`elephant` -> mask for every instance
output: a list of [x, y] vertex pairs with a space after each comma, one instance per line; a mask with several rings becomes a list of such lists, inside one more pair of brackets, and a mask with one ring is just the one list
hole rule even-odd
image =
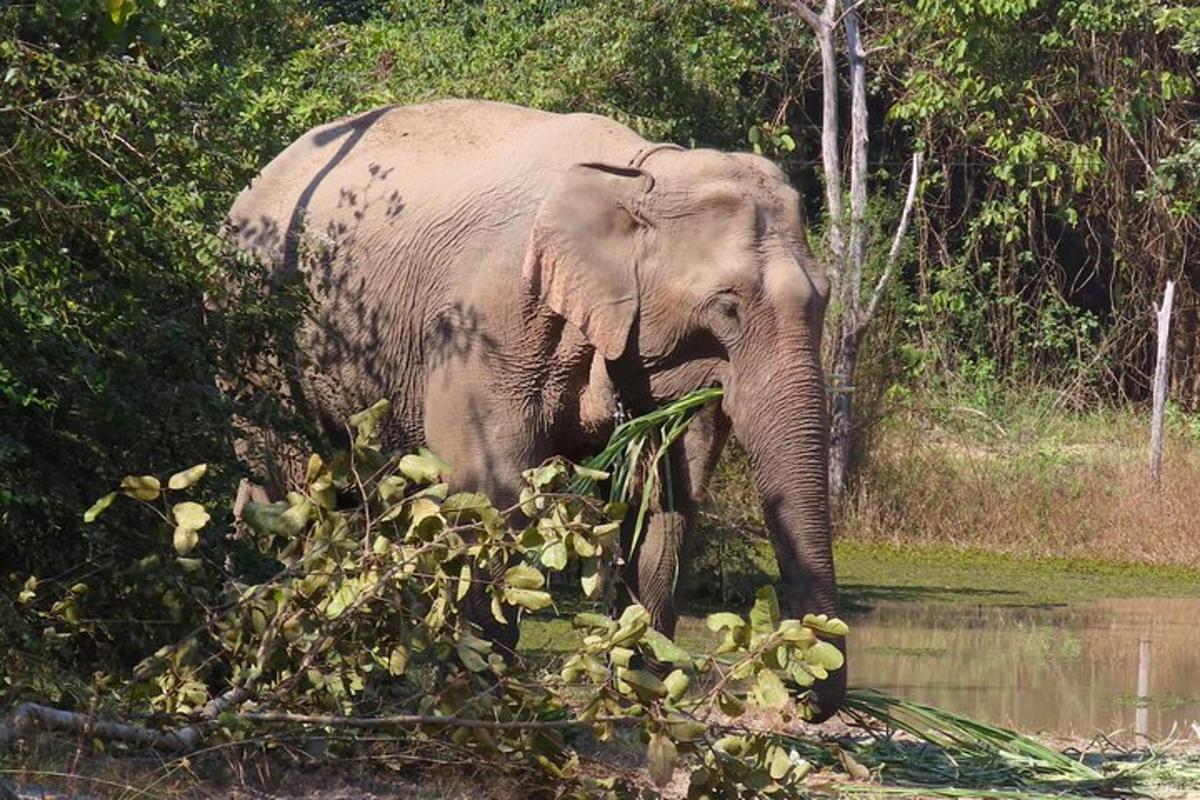
[[[284, 149], [237, 198], [225, 223], [234, 244], [275, 269], [302, 275], [314, 300], [298, 338], [307, 357], [296, 392], [329, 433], [344, 435], [343, 420], [382, 397], [391, 401], [383, 442], [395, 452], [425, 446], [453, 466], [453, 488], [487, 492], [500, 507], [516, 500], [523, 470], [556, 455], [578, 461], [603, 446], [622, 411], [637, 415], [701, 387], [722, 386], [722, 401], [703, 410], [666, 460], [675, 492], [671, 510], [656, 502], [624, 577], [630, 594], [646, 607], [656, 628], [670, 636], [676, 624], [673, 584], [682, 546], [694, 533], [696, 509], [730, 432], [748, 453], [779, 567], [785, 613], [838, 613], [827, 480], [828, 413], [820, 353], [828, 280], [806, 244], [799, 196], [777, 165], [756, 155], [650, 142], [612, 119], [585, 113], [560, 114], [482, 100], [444, 100], [427, 104], [379, 108], [315, 128]], [[815, 686], [818, 721], [834, 713], [845, 697], [845, 666]]]

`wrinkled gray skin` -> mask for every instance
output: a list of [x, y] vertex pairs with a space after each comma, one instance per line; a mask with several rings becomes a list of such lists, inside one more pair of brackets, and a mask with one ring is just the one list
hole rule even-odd
[[[597, 450], [611, 433], [618, 396], [635, 414], [704, 386], [723, 386], [724, 400], [695, 420], [671, 466], [679, 512], [653, 512], [636, 562], [625, 579], [661, 631], [672, 634], [676, 620], [672, 585], [681, 545], [694, 529], [695, 508], [731, 428], [749, 453], [780, 568], [787, 614], [838, 613], [826, 477], [827, 419], [819, 352], [827, 279], [806, 248], [797, 194], [777, 167], [758, 156], [653, 145], [614, 121], [591, 115], [559, 115], [484, 101], [445, 101], [427, 105], [381, 109], [313, 129], [279, 155], [235, 202], [228, 225], [240, 246], [285, 269], [302, 268], [317, 299], [317, 315], [301, 336], [310, 362], [301, 385], [302, 398], [334, 435], [349, 415], [384, 396], [394, 403], [384, 443], [395, 450], [426, 445], [453, 466], [455, 488], [485, 491], [504, 506], [520, 491], [520, 471], [555, 454], [577, 459]], [[844, 668], [817, 688], [822, 719], [839, 706], [846, 686]]]

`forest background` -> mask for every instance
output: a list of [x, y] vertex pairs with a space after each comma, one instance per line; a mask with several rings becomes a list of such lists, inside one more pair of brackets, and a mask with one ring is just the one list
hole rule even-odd
[[[824, 224], [820, 158], [820, 62], [811, 32], [785, 3], [659, 0], [37, 0], [0, 7], [0, 644], [39, 655], [42, 666], [128, 663], [195, 623], [194, 583], [174, 569], [170, 537], [135, 509], [118, 507], [86, 526], [83, 511], [123, 475], [209, 463], [208, 498], [227, 500], [242, 473], [231, 457], [233, 413], [260, 413], [216, 392], [213, 378], [294, 319], [294, 308], [250, 289], [216, 312], [205, 307], [244, 266], [224, 253], [216, 234], [233, 197], [268, 160], [308, 127], [379, 105], [462, 95], [611, 116], [653, 139], [728, 149], [756, 149], [780, 163], [801, 191], [815, 250], [820, 251]], [[1200, 418], [1200, 99], [1197, 95], [1200, 7], [1161, 0], [917, 0], [860, 5], [870, 52], [870, 223], [883, 242], [896, 225], [911, 152], [923, 150], [925, 166], [898, 274], [870, 336], [856, 385], [855, 467], [838, 509], [838, 540], [1111, 562], [1193, 566], [1199, 562]], [[708, 508], [697, 571], [743, 546], [754, 552], [763, 530], [736, 446], [725, 459]], [[1167, 279], [1179, 281], [1170, 358], [1169, 436], [1163, 485], [1154, 492], [1145, 479], [1154, 306]], [[15, 601], [29, 577], [65, 586], [88, 579], [88, 635], [67, 637], [35, 627]]]

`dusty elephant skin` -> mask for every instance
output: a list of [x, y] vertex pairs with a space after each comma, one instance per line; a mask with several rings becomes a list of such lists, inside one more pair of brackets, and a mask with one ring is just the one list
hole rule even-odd
[[[427, 446], [453, 465], [456, 488], [482, 490], [503, 504], [516, 498], [520, 470], [555, 454], [577, 459], [598, 448], [610, 434], [618, 399], [635, 414], [704, 386], [724, 386], [724, 401], [693, 424], [672, 464], [678, 511], [654, 513], [627, 582], [663, 632], [676, 626], [671, 584], [681, 546], [694, 528], [695, 504], [731, 428], [750, 453], [792, 614], [838, 612], [827, 494], [824, 384], [818, 356], [828, 282], [805, 246], [797, 194], [774, 164], [755, 156], [654, 145], [613, 121], [593, 115], [561, 115], [481, 101], [444, 101], [426, 105], [379, 109], [314, 129], [281, 153], [237, 199], [228, 229], [239, 245], [290, 274], [303, 274], [317, 303], [299, 348], [309, 357], [300, 389], [304, 400], [336, 436], [345, 417], [384, 396], [394, 404], [384, 437], [389, 448]], [[823, 717], [839, 706], [845, 688], [845, 668], [818, 688]]]

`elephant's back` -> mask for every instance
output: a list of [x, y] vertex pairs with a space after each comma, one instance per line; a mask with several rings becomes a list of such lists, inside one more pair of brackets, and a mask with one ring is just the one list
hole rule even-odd
[[413, 217], [429, 220], [461, 214], [460, 204], [479, 198], [500, 199], [508, 213], [534, 211], [547, 183], [570, 164], [593, 160], [626, 160], [646, 143], [631, 130], [605, 118], [588, 114], [559, 114], [497, 102], [473, 100], [444, 100], [420, 105], [383, 107], [312, 128], [275, 157], [236, 199], [226, 223], [237, 245], [274, 264], [289, 260], [302, 233], [333, 244], [352, 230], [383, 234], [390, 230], [400, 234]]

